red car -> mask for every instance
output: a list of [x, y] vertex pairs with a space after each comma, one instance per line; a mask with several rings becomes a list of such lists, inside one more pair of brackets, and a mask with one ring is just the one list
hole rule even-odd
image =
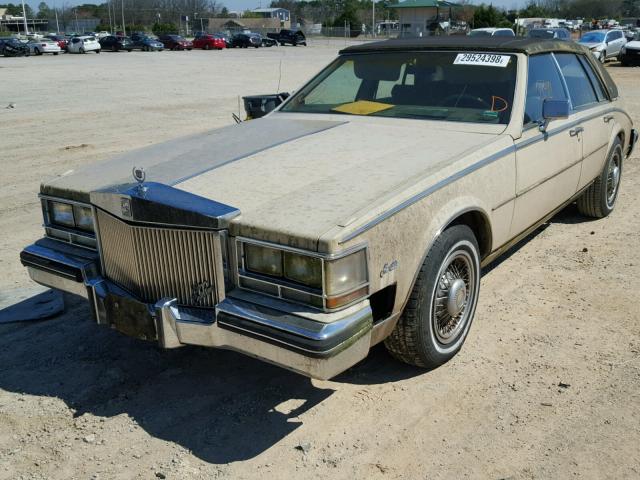
[[201, 48], [205, 50], [213, 49], [220, 50], [226, 47], [226, 43], [224, 39], [214, 35], [208, 34], [197, 37], [193, 42], [193, 48]]
[[43, 38], [46, 38], [56, 42], [62, 50], [66, 50], [67, 42], [67, 38], [61, 35], [48, 35]]

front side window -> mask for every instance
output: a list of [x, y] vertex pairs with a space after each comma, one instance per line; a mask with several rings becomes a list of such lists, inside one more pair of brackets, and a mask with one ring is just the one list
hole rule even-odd
[[528, 71], [527, 94], [524, 121], [525, 126], [543, 121], [543, 103], [545, 99], [558, 100], [567, 100], [561, 77], [559, 73], [555, 62], [551, 54], [542, 54], [529, 57]]
[[515, 86], [517, 58], [513, 55], [464, 52], [394, 52], [390, 53], [347, 55], [341, 56], [287, 102], [280, 111], [333, 114], [341, 114], [428, 119], [462, 122], [508, 124], [511, 113]]
[[555, 55], [565, 80], [574, 110], [588, 105], [597, 103], [598, 99], [590, 81], [584, 69], [575, 54], [565, 53], [557, 53]]

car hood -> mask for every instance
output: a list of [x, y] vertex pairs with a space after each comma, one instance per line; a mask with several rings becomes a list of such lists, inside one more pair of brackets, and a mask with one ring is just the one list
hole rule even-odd
[[91, 191], [134, 185], [132, 170], [133, 166], [145, 168], [146, 181], [165, 184], [184, 191], [238, 208], [242, 214], [231, 223], [232, 234], [317, 250], [320, 237], [330, 229], [347, 226], [418, 182], [449, 172], [464, 168], [464, 158], [497, 141], [502, 135], [447, 130], [438, 127], [438, 123], [412, 120], [370, 119], [332, 116], [326, 120], [283, 118], [272, 116], [135, 150], [103, 163], [86, 167], [42, 185], [42, 194], [88, 202]]
[[580, 42], [579, 44], [584, 46], [590, 49], [595, 47], [599, 47], [603, 45], [603, 42]]
[[630, 41], [625, 44], [625, 47], [628, 49], [640, 49], [640, 41]]

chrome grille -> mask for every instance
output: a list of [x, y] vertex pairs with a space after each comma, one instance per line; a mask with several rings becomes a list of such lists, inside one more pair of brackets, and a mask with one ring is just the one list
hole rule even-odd
[[163, 298], [176, 298], [179, 305], [198, 307], [214, 307], [222, 294], [223, 282], [222, 265], [221, 251], [219, 234], [212, 231], [171, 229], [131, 225], [97, 209], [98, 230], [104, 273], [111, 280], [146, 302], [153, 303]]

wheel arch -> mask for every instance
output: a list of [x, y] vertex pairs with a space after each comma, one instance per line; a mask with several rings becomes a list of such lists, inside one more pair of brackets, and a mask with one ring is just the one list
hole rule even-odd
[[438, 234], [455, 225], [467, 225], [473, 232], [479, 245], [481, 259], [483, 259], [491, 253], [493, 239], [491, 225], [488, 216], [484, 210], [476, 207], [471, 207], [461, 212], [458, 212], [438, 233]]

